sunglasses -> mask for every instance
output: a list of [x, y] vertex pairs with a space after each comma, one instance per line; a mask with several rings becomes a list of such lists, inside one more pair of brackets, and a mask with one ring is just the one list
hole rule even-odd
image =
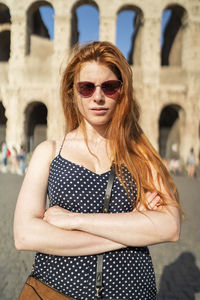
[[93, 95], [97, 87], [99, 86], [105, 95], [109, 97], [115, 95], [118, 91], [122, 84], [123, 83], [119, 80], [108, 80], [110, 81], [106, 81], [99, 85], [95, 85], [94, 83], [87, 81], [81, 81], [77, 83], [77, 90], [80, 95], [85, 98], [90, 97]]

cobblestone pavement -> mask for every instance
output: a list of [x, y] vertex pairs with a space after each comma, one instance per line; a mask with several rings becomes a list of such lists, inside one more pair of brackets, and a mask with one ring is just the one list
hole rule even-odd
[[[200, 300], [200, 216], [200, 181], [183, 177], [176, 177], [175, 180], [180, 192], [181, 200], [186, 216], [186, 219], [182, 226], [181, 240], [176, 243], [168, 243], [152, 246], [150, 248], [155, 268], [158, 290], [158, 300]], [[15, 250], [13, 240], [13, 234], [12, 230], [13, 222], [13, 215], [15, 207], [17, 195], [22, 181], [22, 177], [10, 174], [0, 174], [0, 232], [1, 236], [0, 249], [0, 300], [17, 300], [20, 291], [27, 276], [30, 272], [34, 253], [28, 252], [19, 252]]]

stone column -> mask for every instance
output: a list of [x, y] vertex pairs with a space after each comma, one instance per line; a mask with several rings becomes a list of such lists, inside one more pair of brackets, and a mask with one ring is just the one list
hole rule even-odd
[[55, 10], [54, 27], [54, 50], [53, 63], [53, 67], [57, 69], [60, 68], [60, 65], [63, 60], [66, 56], [67, 52], [70, 50], [71, 30], [71, 11], [72, 7], [70, 6], [73, 4], [69, 4], [65, 6], [63, 6], [63, 1], [61, 0], [56, 0], [54, 6]]
[[139, 99], [139, 103], [141, 108], [141, 119], [140, 123], [142, 128], [143, 129], [145, 134], [152, 144], [157, 151], [159, 151], [159, 146], [158, 142], [159, 136], [159, 106], [157, 103], [159, 98], [158, 91], [157, 87], [151, 86], [145, 86], [143, 90], [143, 93]]
[[18, 148], [18, 150], [20, 146], [24, 141], [24, 116], [22, 108], [22, 105], [20, 105], [21, 102], [15, 92], [11, 91], [10, 90], [7, 94], [7, 104], [8, 102], [7, 109], [7, 113], [6, 115], [8, 119], [7, 122], [7, 126], [6, 139], [9, 146], [10, 147], [14, 146]]
[[161, 22], [160, 18], [152, 18], [148, 17], [144, 19], [144, 23], [143, 26], [142, 31], [141, 60], [141, 65], [143, 73], [143, 80], [144, 84], [149, 84], [158, 85], [159, 81], [160, 58], [160, 30]]
[[11, 10], [11, 23], [12, 21], [11, 28], [11, 50], [9, 64], [9, 81], [10, 85], [12, 85], [16, 86], [18, 82], [20, 82], [19, 78], [23, 76], [23, 69], [26, 44], [26, 18], [25, 11], [18, 9], [19, 10], [15, 9]]
[[180, 131], [181, 136], [180, 153], [180, 155], [186, 163], [187, 161], [190, 149], [192, 146], [194, 149], [196, 157], [198, 154], [200, 144], [199, 141], [199, 119], [194, 115], [199, 116], [200, 112], [198, 110], [197, 114], [195, 111], [195, 107], [190, 107], [190, 109], [188, 109], [186, 113], [186, 117], [184, 127], [181, 128], [181, 133]]
[[63, 113], [60, 99], [58, 90], [54, 89], [51, 90], [51, 95], [49, 95], [48, 103], [49, 102], [48, 108], [47, 125], [48, 125], [47, 132], [47, 139], [51, 139], [49, 140], [61, 138], [64, 136], [66, 127], [65, 124], [64, 114]]
[[100, 41], [108, 41], [114, 44], [116, 44], [116, 19], [111, 16], [101, 16], [100, 19]]
[[[52, 139], [56, 138], [56, 135], [59, 136], [59, 131], [62, 126], [62, 112], [59, 91], [62, 70], [65, 68], [69, 53], [70, 47], [71, 35], [70, 37], [71, 31], [71, 9], [70, 5], [65, 5], [63, 10], [63, 1], [59, 0], [55, 1], [54, 8], [55, 8], [54, 33], [54, 54], [52, 58], [52, 85], [53, 89], [52, 90], [52, 94], [50, 98], [50, 104], [48, 108], [48, 121], [47, 138]], [[64, 133], [61, 129], [61, 135]]]
[[192, 16], [191, 20], [189, 20], [185, 18], [183, 21], [184, 35], [183, 35], [182, 56], [182, 66], [190, 72], [191, 71], [196, 71], [200, 72], [200, 63], [196, 63], [200, 61], [200, 50], [199, 52], [200, 46], [200, 34], [199, 36], [200, 28], [200, 22], [199, 17]]
[[113, 9], [113, 3], [112, 1], [108, 1], [104, 0], [100, 2], [99, 3], [99, 40], [102, 41], [108, 41], [114, 43], [112, 44], [116, 44], [116, 12], [115, 14], [116, 8]]
[[200, 67], [199, 60], [200, 62], [200, 34], [199, 36], [200, 29], [199, 10], [195, 7], [191, 11], [192, 15], [190, 20], [185, 20], [184, 26], [185, 33], [183, 43], [183, 54], [182, 63], [183, 67], [187, 70], [187, 114], [186, 118], [185, 129], [182, 133], [183, 143], [181, 148], [182, 150], [182, 155], [185, 161], [187, 160], [190, 148], [193, 147], [196, 155], [198, 154], [200, 147], [199, 127], [200, 105]]
[[143, 20], [141, 42], [141, 69], [143, 81], [142, 83], [143, 87], [143, 99], [140, 99], [140, 102], [142, 114], [142, 126], [147, 136], [150, 140], [154, 147], [158, 150], [159, 147], [158, 142], [159, 131], [158, 124], [158, 118], [157, 103], [159, 96], [159, 81], [160, 59], [160, 18], [151, 18], [147, 16], [147, 18]]
[[71, 21], [71, 17], [69, 14], [62, 12], [63, 13], [56, 14], [55, 17], [55, 29], [54, 48], [54, 59], [56, 63], [62, 61], [63, 57], [65, 56], [66, 52], [70, 50], [70, 41]]

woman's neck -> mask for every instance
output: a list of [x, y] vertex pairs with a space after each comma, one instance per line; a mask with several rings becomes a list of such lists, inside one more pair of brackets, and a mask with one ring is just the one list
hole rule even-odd
[[88, 142], [94, 141], [99, 142], [106, 142], [107, 138], [106, 137], [106, 133], [107, 127], [103, 126], [93, 126], [86, 121], [85, 122], [82, 126], [79, 127], [83, 135], [84, 135], [84, 130], [85, 128], [85, 132]]

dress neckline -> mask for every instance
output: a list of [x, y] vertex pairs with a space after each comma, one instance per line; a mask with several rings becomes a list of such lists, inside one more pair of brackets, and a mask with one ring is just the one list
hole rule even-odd
[[97, 176], [102, 176], [107, 174], [110, 173], [111, 169], [111, 165], [110, 168], [110, 169], [102, 173], [97, 173], [91, 170], [86, 167], [84, 167], [84, 166], [69, 160], [65, 158], [59, 153], [53, 160], [52, 162], [58, 157], [62, 160], [68, 163], [70, 163], [70, 164], [85, 170], [88, 172]]

